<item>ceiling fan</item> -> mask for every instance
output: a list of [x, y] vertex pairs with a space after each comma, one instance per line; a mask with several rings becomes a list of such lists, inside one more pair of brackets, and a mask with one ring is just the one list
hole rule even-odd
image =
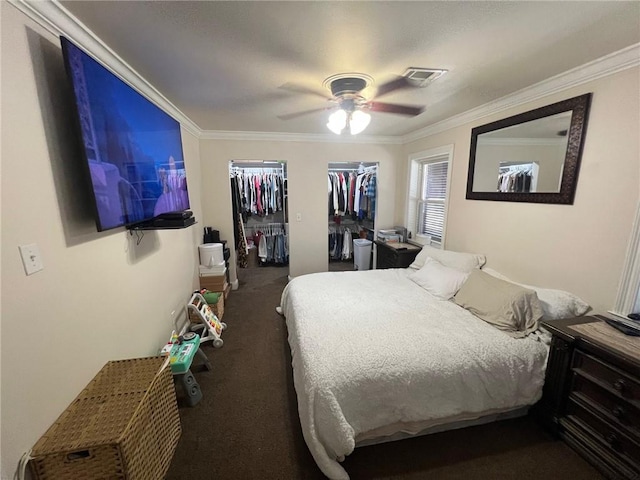
[[329, 129], [339, 134], [348, 126], [353, 135], [365, 129], [370, 120], [367, 110], [375, 112], [391, 113], [409, 116], [417, 116], [425, 110], [423, 106], [406, 105], [391, 103], [378, 102], [377, 98], [398, 90], [417, 87], [418, 86], [406, 77], [402, 76], [397, 77], [379, 86], [371, 99], [367, 99], [362, 91], [373, 84], [373, 79], [367, 75], [361, 74], [338, 74], [328, 78], [322, 83], [331, 93], [289, 83], [285, 84], [279, 88], [299, 93], [310, 94], [321, 97], [330, 102], [327, 106], [277, 116], [283, 120], [289, 120], [305, 115], [328, 110], [337, 110], [331, 116], [327, 125]]

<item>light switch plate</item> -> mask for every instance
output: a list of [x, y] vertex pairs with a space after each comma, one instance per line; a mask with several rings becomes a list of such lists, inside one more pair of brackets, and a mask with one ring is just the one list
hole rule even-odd
[[18, 246], [21, 254], [22, 260], [26, 275], [31, 275], [43, 269], [44, 268], [38, 246], [34, 243], [35, 244], [24, 245]]

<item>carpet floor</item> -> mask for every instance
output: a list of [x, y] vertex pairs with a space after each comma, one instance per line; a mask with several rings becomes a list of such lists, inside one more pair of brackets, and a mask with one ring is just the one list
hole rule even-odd
[[[274, 312], [287, 281], [288, 269], [281, 267], [239, 269], [239, 289], [231, 293], [226, 301], [223, 320], [229, 325], [223, 335], [224, 347], [215, 350], [208, 341], [203, 347], [213, 366], [212, 371], [201, 371], [194, 366], [194, 374], [203, 391], [203, 400], [193, 408], [185, 407], [181, 390], [177, 389], [183, 432], [167, 476], [169, 480], [219, 479], [223, 480], [324, 479], [305, 444], [299, 423], [285, 320]], [[550, 436], [530, 416], [480, 426], [435, 434], [379, 445], [358, 448], [342, 463], [352, 479], [515, 480], [556, 479], [586, 480], [604, 478], [564, 443]]]

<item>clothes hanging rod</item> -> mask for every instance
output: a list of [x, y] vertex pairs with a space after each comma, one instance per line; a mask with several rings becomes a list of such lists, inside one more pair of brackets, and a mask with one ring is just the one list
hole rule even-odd
[[270, 165], [252, 164], [249, 164], [245, 165], [233, 165], [229, 168], [236, 169], [258, 168], [261, 169], [271, 169], [282, 170], [282, 166], [276, 165]]
[[361, 167], [351, 168], [331, 167], [327, 170], [330, 172], [343, 172], [347, 171], [349, 172], [353, 171], [354, 172], [358, 172], [363, 171], [363, 173], [370, 171], [376, 170], [378, 166], [372, 166], [370, 167], [365, 167], [359, 168]]
[[350, 166], [357, 167], [361, 166], [366, 167], [371, 167], [379, 165], [375, 162], [361, 162], [349, 161], [345, 161], [343, 162], [329, 162], [328, 165], [329, 167], [344, 166]]
[[231, 162], [230, 167], [232, 169], [246, 169], [250, 168], [265, 169], [274, 169], [282, 171], [286, 168], [286, 164], [278, 162], [264, 162], [255, 161], [251, 162], [247, 161], [248, 162]]
[[520, 165], [500, 166], [499, 169], [501, 171], [527, 171], [532, 170], [532, 165], [530, 164], [528, 165]]
[[230, 162], [233, 165], [251, 164], [272, 165], [282, 165], [286, 162], [282, 161], [268, 160], [259, 161], [261, 160], [234, 160]]
[[500, 168], [506, 167], [519, 166], [533, 166], [534, 162], [500, 162]]
[[231, 167], [231, 173], [270, 173], [283, 175], [283, 170], [278, 168], [258, 167]]

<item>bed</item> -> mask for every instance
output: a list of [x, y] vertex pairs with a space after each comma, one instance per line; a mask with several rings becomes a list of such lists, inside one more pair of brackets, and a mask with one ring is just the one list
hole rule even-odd
[[507, 334], [451, 301], [432, 294], [414, 280], [416, 268], [316, 273], [294, 278], [283, 290], [281, 308], [286, 320], [300, 420], [305, 440], [319, 468], [330, 479], [349, 479], [340, 462], [359, 445], [452, 428], [521, 413], [541, 397], [548, 352], [545, 336], [536, 331], [520, 339]]

